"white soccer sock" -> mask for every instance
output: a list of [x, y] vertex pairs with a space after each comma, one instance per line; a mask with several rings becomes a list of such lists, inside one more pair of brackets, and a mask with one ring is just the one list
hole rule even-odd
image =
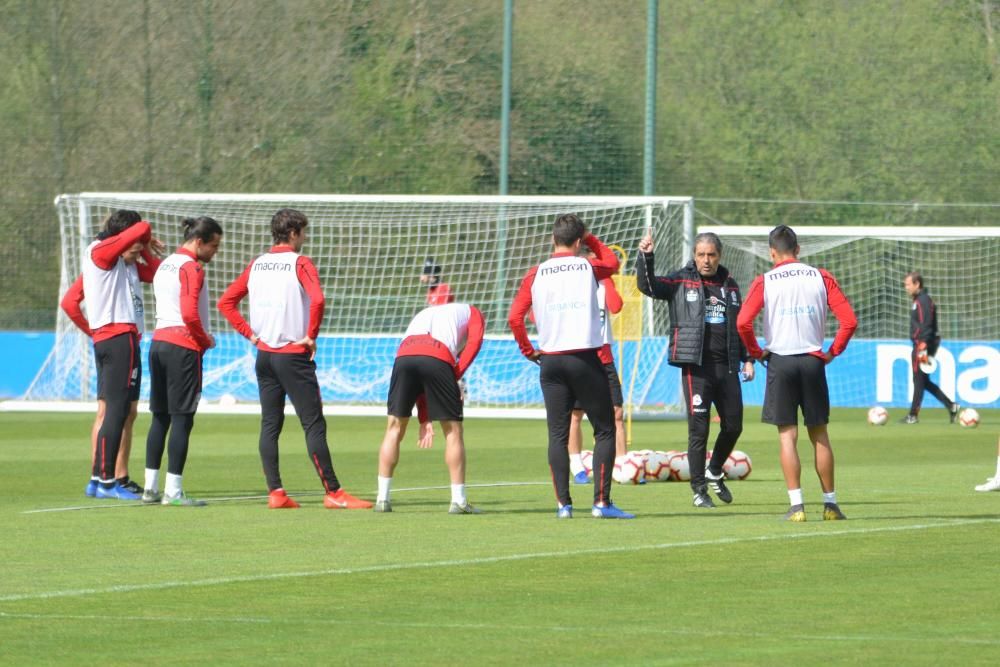
[[803, 496], [802, 489], [798, 488], [800, 489], [788, 490], [788, 494], [790, 503], [790, 506], [803, 505]]
[[378, 491], [377, 492], [377, 501], [385, 501], [389, 500], [392, 478], [379, 475], [377, 478]]
[[996, 476], [999, 477], [1000, 477], [1000, 456], [998, 456], [997, 463], [997, 467]]
[[832, 491], [828, 493], [824, 492], [823, 497], [824, 504], [837, 504], [836, 497], [836, 491]]
[[451, 484], [451, 502], [461, 505], [466, 504], [465, 484]]
[[582, 462], [582, 457], [580, 453], [572, 453], [569, 455], [570, 469], [571, 475], [575, 475], [585, 470], [584, 466]]
[[148, 489], [153, 491], [157, 491], [159, 487], [159, 469], [155, 469], [145, 468], [145, 480], [144, 489]]
[[182, 494], [182, 475], [176, 475], [168, 472], [166, 475], [164, 493], [167, 496], [176, 498]]

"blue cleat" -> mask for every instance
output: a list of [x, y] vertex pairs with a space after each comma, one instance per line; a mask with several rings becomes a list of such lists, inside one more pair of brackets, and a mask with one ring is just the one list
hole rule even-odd
[[557, 519], [568, 519], [572, 518], [573, 514], [573, 510], [572, 505], [565, 505], [557, 508]]
[[580, 471], [574, 475], [573, 480], [575, 484], [583, 485], [584, 484], [589, 484], [591, 480], [586, 471]]
[[606, 506], [602, 507], [594, 505], [592, 509], [592, 516], [596, 518], [609, 519], [635, 519], [635, 514], [625, 512], [621, 510], [613, 504], [610, 503]]
[[91, 479], [85, 488], [85, 495], [92, 498], [96, 496], [99, 484], [98, 484], [97, 480]]
[[99, 499], [113, 499], [135, 501], [141, 500], [141, 495], [131, 492], [123, 486], [116, 482], [111, 488], [106, 488], [101, 485], [98, 486], [95, 497]]

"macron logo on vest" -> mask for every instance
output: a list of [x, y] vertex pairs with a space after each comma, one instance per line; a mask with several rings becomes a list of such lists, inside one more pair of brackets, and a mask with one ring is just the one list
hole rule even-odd
[[813, 268], [808, 268], [806, 269], [792, 269], [781, 271], [775, 271], [767, 274], [768, 280], [773, 280], [799, 276], [804, 276], [815, 277], [819, 275], [817, 271]]
[[590, 265], [586, 263], [575, 263], [571, 264], [560, 264], [544, 267], [539, 271], [540, 275], [552, 275], [564, 272], [575, 271], [586, 271], [590, 269]]
[[293, 269], [293, 265], [288, 263], [268, 262], [257, 262], [253, 264], [253, 271], [290, 271]]

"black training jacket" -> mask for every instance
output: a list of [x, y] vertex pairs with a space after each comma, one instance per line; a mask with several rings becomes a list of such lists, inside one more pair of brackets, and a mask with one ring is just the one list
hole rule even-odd
[[[675, 367], [689, 364], [701, 365], [705, 331], [704, 292], [702, 278], [692, 260], [678, 270], [665, 276], [655, 276], [654, 254], [639, 252], [636, 262], [637, 288], [650, 298], [668, 300], [671, 325], [668, 362]], [[741, 363], [748, 360], [749, 356], [736, 330], [736, 319], [743, 301], [738, 286], [725, 267], [720, 265], [716, 276], [722, 284], [726, 308], [726, 325], [730, 372], [739, 372]]]

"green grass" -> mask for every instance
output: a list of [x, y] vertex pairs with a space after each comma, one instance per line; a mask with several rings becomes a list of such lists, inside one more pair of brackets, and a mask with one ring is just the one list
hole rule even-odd
[[[547, 469], [544, 422], [469, 419], [467, 425], [469, 483], [522, 482], [533, 484], [469, 488], [469, 499], [487, 512], [479, 517], [447, 515], [448, 494], [447, 483], [440, 433], [432, 451], [417, 450], [414, 431], [408, 436], [394, 483], [394, 513], [325, 511], [296, 420], [288, 420], [282, 446], [283, 482], [303, 503], [299, 511], [269, 511], [261, 499], [222, 500], [265, 493], [256, 447], [257, 418], [198, 416], [185, 478], [186, 491], [212, 503], [201, 509], [153, 507], [86, 499], [89, 415], [0, 413], [0, 664], [94, 664], [106, 660], [152, 664], [830, 664], [996, 664], [1000, 657], [1000, 574], [1000, 496], [971, 490], [994, 471], [1000, 412], [985, 410], [978, 430], [949, 426], [943, 410], [926, 410], [919, 426], [868, 427], [862, 410], [836, 411], [831, 432], [837, 459], [838, 494], [848, 522], [822, 522], [810, 446], [800, 444], [809, 523], [791, 524], [779, 520], [787, 505], [773, 428], [758, 424], [759, 412], [751, 410], [738, 448], [751, 453], [755, 467], [749, 480], [730, 484], [737, 501], [713, 511], [692, 509], [687, 483], [662, 483], [613, 488], [617, 504], [640, 515], [634, 522], [601, 522], [580, 511], [573, 521], [556, 522]], [[372, 500], [383, 419], [329, 418], [336, 471], [347, 489]], [[683, 449], [687, 438], [683, 422], [637, 423], [633, 448]], [[132, 472], [141, 479], [147, 417], [139, 417]], [[589, 487], [573, 487], [579, 511], [589, 507]], [[34, 512], [69, 507], [95, 508], [77, 511]]]

